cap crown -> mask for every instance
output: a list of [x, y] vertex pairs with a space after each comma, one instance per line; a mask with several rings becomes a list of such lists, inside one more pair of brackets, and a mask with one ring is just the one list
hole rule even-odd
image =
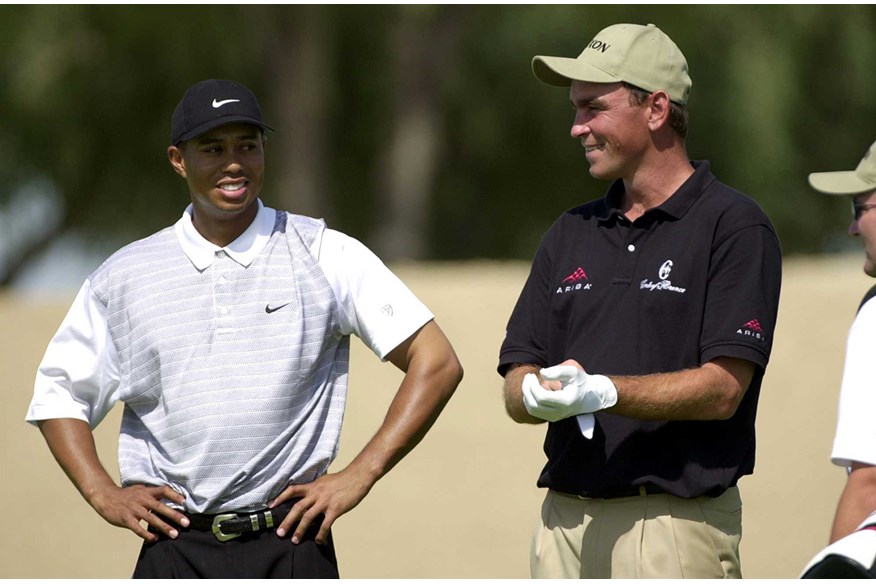
[[876, 141], [869, 149], [856, 168], [855, 172], [861, 179], [874, 185], [876, 189]]
[[568, 86], [574, 80], [599, 83], [626, 82], [648, 91], [665, 90], [672, 101], [682, 104], [687, 103], [692, 83], [689, 75], [687, 62], [677, 45], [653, 23], [646, 26], [625, 23], [610, 26], [599, 32], [576, 59], [557, 57], [536, 56], [533, 60], [533, 71], [540, 80], [551, 85]]
[[231, 123], [251, 123], [267, 130], [273, 129], [264, 123], [257, 99], [247, 87], [234, 81], [210, 79], [195, 84], [186, 91], [173, 114], [172, 120], [171, 143], [176, 144], [199, 136], [219, 126]]

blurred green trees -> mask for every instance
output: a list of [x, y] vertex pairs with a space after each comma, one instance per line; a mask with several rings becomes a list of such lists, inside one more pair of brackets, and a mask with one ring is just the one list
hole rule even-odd
[[[876, 6], [632, 6], [158, 6], [7, 6], [0, 9], [0, 140], [4, 257], [0, 257], [0, 284], [7, 284], [51, 243], [69, 232], [118, 246], [175, 222], [188, 200], [186, 187], [165, 161], [172, 110], [186, 87], [208, 77], [231, 78], [249, 85], [259, 96], [267, 121], [278, 130], [269, 137], [266, 204], [326, 218], [330, 225], [363, 240], [386, 259], [530, 258], [544, 230], [566, 208], [601, 195], [607, 185], [591, 179], [579, 144], [568, 137], [571, 114], [566, 91], [537, 83], [528, 65], [534, 54], [576, 56], [596, 31], [615, 22], [655, 23], [674, 39], [688, 58], [693, 82], [688, 150], [693, 159], [709, 159], [718, 178], [755, 198], [773, 219], [786, 253], [814, 253], [839, 248], [848, 222], [847, 202], [811, 193], [805, 181], [809, 171], [853, 168], [876, 136]], [[28, 215], [19, 210], [40, 197], [44, 205]]]

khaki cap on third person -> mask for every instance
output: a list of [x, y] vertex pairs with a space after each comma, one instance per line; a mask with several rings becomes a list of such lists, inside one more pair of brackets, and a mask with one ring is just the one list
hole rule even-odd
[[823, 193], [833, 195], [855, 195], [876, 190], [876, 142], [874, 142], [869, 149], [854, 171], [839, 171], [811, 173], [808, 177], [809, 184], [816, 190]]
[[609, 26], [598, 33], [577, 58], [542, 56], [535, 56], [532, 61], [533, 72], [540, 81], [553, 86], [570, 86], [573, 80], [600, 83], [626, 82], [647, 91], [665, 90], [672, 101], [684, 105], [687, 101], [692, 83], [689, 76], [687, 62], [679, 48], [666, 34], [653, 24], [645, 26], [625, 23]]

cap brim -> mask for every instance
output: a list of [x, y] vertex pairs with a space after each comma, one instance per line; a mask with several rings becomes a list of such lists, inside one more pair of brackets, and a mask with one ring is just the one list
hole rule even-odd
[[554, 86], [570, 86], [572, 81], [583, 81], [597, 83], [611, 83], [623, 81], [621, 79], [581, 60], [563, 57], [535, 56], [531, 64], [534, 75], [542, 82]]
[[808, 177], [808, 182], [813, 189], [822, 193], [832, 195], [855, 195], [874, 190], [876, 190], [876, 183], [874, 183], [862, 180], [854, 171], [837, 171], [831, 172], [810, 173]]
[[239, 116], [232, 115], [212, 119], [188, 131], [174, 141], [175, 144], [195, 138], [209, 131], [221, 126], [236, 123], [245, 123], [254, 125], [268, 131], [275, 131], [271, 127], [260, 121], [248, 116], [238, 115]]

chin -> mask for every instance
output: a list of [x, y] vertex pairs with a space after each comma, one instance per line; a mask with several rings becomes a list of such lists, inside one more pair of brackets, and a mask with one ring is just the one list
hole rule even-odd
[[225, 208], [231, 211], [245, 209], [254, 204], [256, 199], [248, 196], [237, 199], [230, 199], [224, 198], [220, 201], [218, 206]]
[[621, 177], [618, 173], [601, 170], [591, 167], [589, 170], [589, 174], [594, 178], [600, 180], [614, 180]]

